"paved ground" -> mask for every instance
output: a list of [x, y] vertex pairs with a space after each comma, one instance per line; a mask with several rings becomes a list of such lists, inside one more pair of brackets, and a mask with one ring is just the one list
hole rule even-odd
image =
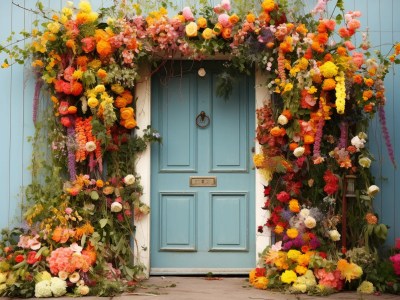
[[258, 300], [321, 300], [325, 298], [341, 300], [370, 300], [375, 299], [379, 300], [400, 299], [400, 296], [390, 295], [360, 295], [356, 293], [343, 292], [331, 295], [328, 297], [312, 297], [304, 295], [292, 295], [260, 290], [250, 287], [245, 278], [238, 278], [226, 277], [209, 280], [202, 277], [152, 277], [148, 280], [142, 282], [140, 287], [133, 293], [120, 296], [113, 299], [118, 300], [140, 300], [144, 299], [181, 300], [245, 300], [249, 299]]

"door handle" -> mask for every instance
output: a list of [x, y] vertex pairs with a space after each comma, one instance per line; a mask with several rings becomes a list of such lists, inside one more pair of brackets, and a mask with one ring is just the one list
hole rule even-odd
[[200, 128], [206, 128], [210, 123], [210, 119], [204, 111], [202, 111], [197, 115], [196, 120], [196, 125]]

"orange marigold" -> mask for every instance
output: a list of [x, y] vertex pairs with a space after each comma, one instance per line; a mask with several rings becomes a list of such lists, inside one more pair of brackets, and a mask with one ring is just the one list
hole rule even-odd
[[366, 220], [368, 224], [374, 225], [378, 223], [378, 220], [376, 216], [372, 213], [367, 213], [365, 217]]
[[336, 82], [335, 80], [331, 78], [328, 78], [323, 81], [322, 89], [325, 91], [327, 91], [334, 90], [336, 86]]
[[111, 45], [108, 41], [104, 40], [101, 40], [97, 43], [96, 48], [96, 49], [98, 53], [101, 57], [105, 57], [111, 54], [112, 53], [112, 49]]

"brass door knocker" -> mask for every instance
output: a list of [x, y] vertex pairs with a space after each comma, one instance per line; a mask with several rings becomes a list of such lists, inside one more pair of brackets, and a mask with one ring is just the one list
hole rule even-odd
[[201, 128], [206, 128], [210, 123], [210, 118], [208, 117], [204, 111], [201, 111], [199, 115], [196, 118], [196, 125]]

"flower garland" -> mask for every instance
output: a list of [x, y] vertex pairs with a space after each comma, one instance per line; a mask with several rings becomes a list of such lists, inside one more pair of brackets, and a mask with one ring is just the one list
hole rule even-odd
[[[263, 251], [262, 264], [250, 274], [250, 282], [259, 288], [283, 288], [295, 292], [316, 292], [339, 291], [349, 282], [363, 276], [362, 268], [346, 255], [337, 255], [337, 243], [340, 239], [342, 197], [346, 196], [343, 183], [347, 174], [356, 174], [354, 206], [366, 199], [362, 206], [349, 208], [360, 213], [347, 220], [352, 223], [347, 229], [349, 249], [358, 247], [359, 235], [364, 233], [366, 249], [377, 248], [386, 239], [387, 229], [372, 211], [372, 200], [379, 188], [374, 185], [369, 169], [372, 157], [364, 146], [369, 119], [379, 109], [382, 124], [384, 124], [383, 106], [385, 102], [383, 80], [388, 71], [388, 66], [400, 53], [400, 45], [395, 46], [395, 52], [388, 58], [378, 54], [378, 60], [369, 56], [366, 35], [359, 50], [350, 41], [360, 27], [360, 11], [345, 12], [341, 0], [336, 5], [342, 13], [335, 20], [325, 17], [326, 0], [320, 0], [309, 16], [296, 16], [286, 1], [263, 0], [260, 13], [251, 12], [241, 16], [234, 13], [228, 0], [224, 0], [218, 5], [201, 9], [204, 15], [196, 17], [188, 6], [175, 16], [169, 18], [167, 9], [163, 7], [144, 16], [138, 4], [129, 9], [124, 1], [112, 9], [108, 17], [93, 11], [89, 2], [82, 0], [76, 9], [71, 3], [49, 18], [29, 35], [32, 39], [27, 49], [11, 50], [5, 46], [0, 50], [22, 61], [32, 57], [32, 66], [49, 92], [53, 104], [49, 126], [51, 130], [52, 157], [44, 185], [35, 180], [27, 191], [33, 205], [24, 213], [30, 228], [19, 235], [21, 240], [33, 240], [30, 247], [11, 245], [13, 239], [6, 239], [2, 248], [6, 264], [0, 267], [1, 277], [18, 279], [2, 287], [1, 294], [21, 296], [60, 296], [71, 290], [78, 295], [92, 294], [103, 295], [106, 288], [120, 280], [125, 287], [140, 272], [141, 266], [126, 263], [133, 260], [129, 242], [134, 233], [131, 217], [137, 219], [149, 213], [149, 207], [140, 201], [141, 189], [134, 170], [136, 154], [145, 148], [145, 142], [160, 140], [160, 136], [149, 127], [142, 140], [132, 134], [136, 127], [134, 91], [141, 63], [150, 61], [161, 68], [164, 60], [180, 55], [190, 59], [200, 59], [219, 53], [230, 55], [226, 72], [247, 72], [255, 65], [269, 76], [266, 85], [274, 95], [272, 102], [257, 110], [258, 125], [256, 137], [262, 149], [254, 157], [254, 165], [269, 183], [264, 190], [265, 200], [264, 209], [271, 210], [270, 218], [257, 228], [260, 233], [268, 226], [281, 241]], [[26, 293], [18, 292], [14, 283], [26, 285]], [[21, 275], [28, 273], [37, 276], [36, 284], [28, 277]], [[69, 181], [62, 181], [62, 173], [69, 174]], [[383, 125], [384, 137], [388, 140], [387, 128]], [[38, 105], [34, 100], [34, 120]], [[369, 289], [368, 281], [360, 289]], [[31, 251], [36, 251], [34, 264]], [[336, 31], [340, 39], [334, 41]]]

